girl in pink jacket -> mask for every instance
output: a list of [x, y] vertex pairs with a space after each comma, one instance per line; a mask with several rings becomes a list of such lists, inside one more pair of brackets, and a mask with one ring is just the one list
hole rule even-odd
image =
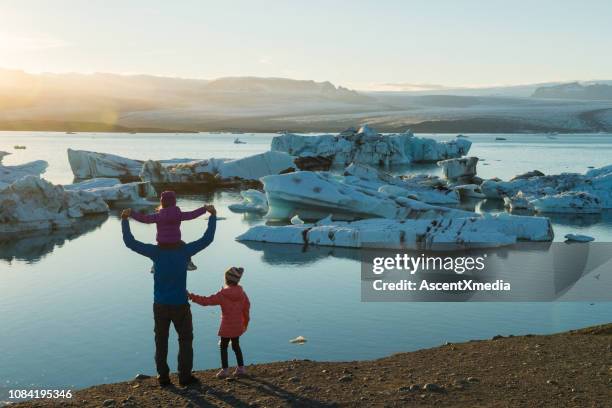
[[[192, 220], [206, 213], [209, 207], [205, 206], [189, 212], [183, 212], [176, 204], [176, 195], [174, 191], [163, 191], [160, 197], [160, 205], [156, 213], [148, 215], [132, 211], [131, 216], [133, 219], [142, 223], [155, 223], [157, 228], [156, 240], [160, 246], [172, 246], [181, 243], [185, 243], [181, 239], [181, 233], [180, 229], [181, 221]], [[190, 260], [188, 266], [188, 270], [194, 270], [198, 268]]]
[[220, 291], [213, 295], [209, 296], [200, 296], [192, 293], [188, 293], [189, 299], [194, 302], [203, 306], [221, 305], [221, 323], [218, 334], [221, 338], [220, 345], [222, 368], [217, 374], [217, 378], [226, 378], [228, 375], [228, 346], [230, 341], [237, 360], [237, 367], [234, 373], [235, 377], [246, 373], [242, 353], [239, 342], [239, 338], [247, 329], [250, 318], [250, 303], [248, 298], [242, 287], [238, 284], [244, 271], [242, 267], [231, 267], [225, 273], [225, 285]]

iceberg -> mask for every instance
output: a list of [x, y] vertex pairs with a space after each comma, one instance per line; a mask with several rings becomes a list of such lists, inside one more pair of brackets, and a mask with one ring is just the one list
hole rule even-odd
[[240, 203], [228, 205], [229, 210], [236, 213], [254, 213], [263, 214], [267, 213], [269, 209], [267, 199], [265, 194], [257, 190], [251, 189], [239, 192], [244, 200]]
[[278, 226], [257, 225], [235, 239], [242, 242], [258, 242], [360, 248], [418, 249], [441, 250], [506, 246], [514, 244], [519, 240], [544, 241], [552, 241], [552, 230], [549, 219], [540, 217], [523, 217], [501, 214], [496, 216], [480, 217], [417, 219], [398, 220], [379, 218], [347, 222], [336, 221], [332, 224], [309, 224]]
[[133, 182], [122, 184], [120, 180], [116, 178], [96, 178], [69, 185], [65, 185], [64, 189], [68, 191], [85, 191], [101, 197], [106, 203], [112, 206], [121, 205], [152, 205], [152, 201], [148, 200], [154, 198], [158, 195], [152, 185], [148, 182]]
[[1, 163], [3, 157], [10, 153], [2, 152], [7, 154], [0, 154], [0, 184], [3, 185], [10, 184], [26, 176], [33, 176], [40, 177], [41, 174], [45, 172], [48, 166], [47, 162], [42, 160], [38, 160], [20, 165], [6, 166]]
[[386, 135], [380, 134], [368, 126], [364, 126], [357, 130], [350, 128], [337, 135], [306, 136], [287, 133], [274, 138], [271, 145], [273, 151], [285, 152], [291, 155], [301, 157], [319, 157], [331, 160], [333, 165], [344, 167], [352, 163], [386, 166], [412, 163], [417, 162], [433, 162], [462, 156], [468, 153], [471, 143], [468, 139], [460, 138], [444, 142], [439, 142], [433, 139], [416, 137], [409, 131], [399, 134]]
[[54, 230], [69, 227], [80, 221], [82, 217], [91, 214], [99, 214], [108, 213], [109, 207], [99, 196], [85, 191], [67, 191], [61, 186], [53, 184], [36, 176], [26, 176], [0, 189], [0, 237], [6, 237], [10, 234], [39, 230]]
[[[398, 187], [397, 191], [406, 192], [398, 195], [396, 191], [380, 191], [376, 189], [378, 183], [375, 179], [373, 184], [368, 184], [368, 180], [350, 176], [343, 177], [326, 172], [315, 172], [302, 171], [286, 174], [268, 176], [261, 178], [270, 208], [266, 218], [274, 220], [288, 220], [297, 214], [303, 219], [308, 220], [320, 219], [331, 214], [338, 220], [351, 220], [378, 217], [398, 219], [415, 218], [424, 213], [437, 215], [442, 214], [466, 215], [470, 213], [461, 210], [431, 205], [410, 197], [409, 191]], [[451, 191], [456, 196], [457, 192]]]
[[603, 209], [612, 209], [612, 165], [591, 170], [584, 174], [572, 173], [564, 173], [556, 175], [537, 175], [536, 171], [515, 177], [510, 181], [502, 181], [497, 179], [485, 180], [480, 187], [487, 198], [494, 198], [501, 199], [508, 196], [510, 201], [516, 201], [517, 197], [528, 201], [537, 211], [546, 212], [578, 213], [599, 212], [598, 208]]
[[476, 169], [478, 161], [478, 157], [464, 157], [462, 158], [456, 158], [444, 160], [437, 162], [437, 165], [442, 168], [444, 177], [449, 180], [460, 180], [471, 181], [474, 176], [476, 176]]
[[595, 240], [596, 239], [592, 237], [587, 235], [569, 233], [571, 234], [567, 234], [563, 237], [568, 241], [573, 242], [583, 242], [583, 243], [587, 242], [591, 242]]
[[271, 151], [233, 160], [215, 158], [171, 165], [164, 165], [160, 162], [150, 160], [144, 163], [140, 176], [143, 181], [148, 181], [154, 184], [169, 184], [174, 185], [191, 184], [229, 185], [244, 182], [257, 182], [261, 177], [273, 174], [277, 174], [295, 169], [294, 157], [282, 152], [275, 152]]
[[[68, 158], [73, 173], [76, 179], [81, 180], [95, 178], [118, 178], [124, 181], [135, 181], [139, 180], [144, 161], [131, 159], [112, 154], [87, 151], [83, 150], [76, 150], [68, 149]], [[195, 159], [171, 159], [159, 161], [160, 165], [171, 165], [193, 161]]]

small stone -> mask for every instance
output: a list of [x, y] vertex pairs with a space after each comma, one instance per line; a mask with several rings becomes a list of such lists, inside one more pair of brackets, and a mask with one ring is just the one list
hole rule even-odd
[[421, 385], [419, 384], [414, 384], [409, 387], [409, 388], [411, 392], [416, 392], [421, 390]]
[[349, 382], [353, 380], [353, 379], [352, 375], [348, 374], [347, 375], [343, 375], [343, 376], [339, 378], [339, 382]]
[[145, 374], [139, 373], [134, 378], [134, 380], [142, 380], [151, 378], [151, 376]]
[[442, 387], [435, 383], [428, 383], [423, 386], [423, 390], [430, 392], [438, 392], [442, 391]]
[[288, 380], [289, 382], [296, 383], [301, 381], [301, 379], [299, 377], [295, 376], [294, 377], [290, 377]]
[[552, 385], [558, 385], [558, 382], [554, 380], [550, 379], [546, 381], [547, 384]]
[[113, 399], [107, 399], [103, 401], [103, 405], [104, 407], [108, 407], [115, 406], [116, 405], [116, 401]]
[[493, 340], [503, 339], [503, 336], [501, 335], [496, 335], [492, 337], [492, 341]]
[[397, 391], [401, 393], [408, 392], [412, 391], [410, 386], [401, 386], [403, 387], [399, 387]]
[[468, 376], [467, 381], [471, 383], [476, 383], [481, 381], [478, 378], [474, 377], [469, 377]]

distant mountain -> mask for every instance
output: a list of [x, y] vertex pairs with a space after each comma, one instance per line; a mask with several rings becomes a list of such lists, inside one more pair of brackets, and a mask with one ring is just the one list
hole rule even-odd
[[578, 82], [574, 82], [570, 83], [552, 86], [540, 87], [536, 89], [531, 97], [538, 98], [570, 99], [575, 100], [612, 100], [612, 85], [601, 83], [597, 83], [589, 85], [583, 85]]

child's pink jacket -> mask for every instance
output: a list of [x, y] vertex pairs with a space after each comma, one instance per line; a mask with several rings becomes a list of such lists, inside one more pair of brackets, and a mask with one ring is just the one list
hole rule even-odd
[[182, 212], [178, 205], [166, 208], [162, 208], [157, 212], [153, 214], [147, 215], [132, 211], [131, 217], [137, 221], [144, 223], [155, 223], [157, 227], [157, 234], [156, 238], [158, 243], [167, 244], [176, 243], [181, 240], [181, 233], [180, 229], [181, 221], [185, 221], [194, 219], [206, 213], [206, 209], [202, 207], [192, 211], [186, 212]]
[[192, 301], [203, 306], [221, 305], [221, 324], [218, 333], [220, 337], [232, 338], [241, 336], [245, 330], [245, 325], [250, 321], [250, 302], [246, 294], [240, 285], [225, 287], [215, 294], [210, 296], [201, 296], [193, 294], [190, 297]]

